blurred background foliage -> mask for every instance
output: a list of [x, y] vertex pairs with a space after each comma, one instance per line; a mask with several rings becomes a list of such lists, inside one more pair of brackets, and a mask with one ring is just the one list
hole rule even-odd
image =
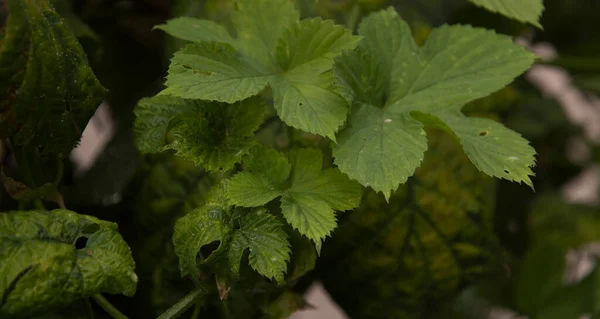
[[[464, 113], [496, 118], [528, 139], [538, 152], [534, 192], [522, 185], [485, 178], [472, 167], [452, 141], [437, 132], [422, 168], [386, 203], [381, 196], [366, 191], [361, 208], [340, 217], [340, 227], [327, 242], [315, 269], [315, 256], [302, 238], [296, 238], [290, 278], [285, 286], [277, 287], [248, 270], [241, 269], [243, 280], [231, 289], [227, 301], [220, 301], [216, 293], [203, 309], [190, 309], [185, 316], [198, 315], [202, 318], [285, 318], [305, 305], [300, 295], [316, 280], [323, 280], [327, 289], [351, 318], [484, 318], [500, 308], [535, 319], [575, 319], [584, 314], [600, 317], [600, 271], [595, 268], [594, 258], [600, 251], [594, 243], [600, 239], [600, 211], [597, 203], [574, 204], [567, 201], [561, 192], [563, 185], [600, 160], [599, 148], [584, 132], [584, 128], [568, 119], [563, 107], [522, 76], [504, 90], [465, 106]], [[207, 190], [224, 176], [207, 172], [169, 154], [142, 157], [132, 144], [133, 109], [139, 99], [160, 91], [171, 55], [185, 43], [152, 28], [170, 18], [183, 15], [211, 19], [230, 27], [229, 15], [233, 7], [233, 0], [52, 0], [54, 6], [77, 35], [99, 80], [110, 92], [103, 106], [108, 109], [113, 122], [110, 139], [90, 168], [77, 174], [75, 161], [67, 161], [64, 167], [34, 150], [15, 151], [15, 161], [21, 164], [6, 174], [41, 185], [54, 179], [60, 170], [65, 175], [60, 190], [69, 209], [117, 222], [133, 251], [140, 283], [136, 297], [108, 296], [109, 300], [131, 318], [154, 318], [192, 289], [192, 283], [181, 278], [171, 242], [174, 220], [200, 204]], [[392, 5], [410, 24], [416, 39], [422, 44], [432, 28], [444, 24], [470, 24], [524, 39], [530, 43], [548, 42], [558, 51], [558, 58], [538, 63], [564, 68], [591, 102], [600, 91], [600, 0], [545, 0], [546, 9], [541, 20], [543, 31], [480, 9], [463, 0], [294, 0], [303, 16], [323, 16], [354, 30], [367, 13]], [[283, 126], [279, 121], [266, 121], [257, 134], [261, 141], [283, 149], [299, 144], [326, 149], [327, 141]], [[590, 156], [576, 162], [567, 154], [574, 138], [584, 144]], [[15, 209], [18, 204], [2, 189], [0, 210]], [[88, 310], [76, 303], [62, 313], [82, 313]], [[93, 308], [97, 318], [104, 318], [101, 310]], [[66, 317], [48, 314], [42, 318]], [[21, 163], [28, 163], [27, 175]], [[20, 208], [36, 207], [33, 202]]]

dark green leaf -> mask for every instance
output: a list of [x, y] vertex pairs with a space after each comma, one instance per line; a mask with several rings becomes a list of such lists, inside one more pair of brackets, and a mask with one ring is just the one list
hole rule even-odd
[[175, 149], [178, 155], [212, 171], [228, 170], [241, 159], [256, 142], [253, 136], [254, 131], [258, 128], [263, 119], [265, 106], [261, 99], [257, 97], [251, 98], [234, 104], [214, 103], [192, 100], [187, 100], [161, 95], [155, 97], [142, 99], [135, 110], [137, 118], [134, 127], [137, 145], [141, 152], [151, 153], [169, 149]]
[[205, 205], [191, 212], [178, 220], [176, 224], [173, 239], [176, 254], [180, 257], [180, 266], [182, 275], [191, 275], [194, 279], [200, 274], [196, 264], [197, 256], [203, 246], [219, 241], [219, 247], [208, 256], [202, 256], [209, 262], [219, 265], [218, 275], [224, 279], [229, 276], [238, 277], [240, 264], [245, 251], [249, 249], [249, 263], [251, 267], [264, 276], [282, 282], [289, 258], [290, 249], [287, 236], [280, 221], [274, 216], [268, 213], [264, 209], [250, 210], [233, 209], [226, 195], [226, 183], [222, 183], [211, 190]]
[[2, 303], [0, 307], [0, 316], [22, 317], [65, 306], [74, 300], [101, 292], [131, 296], [135, 293], [137, 280], [134, 270], [135, 264], [129, 248], [118, 232], [116, 224], [66, 210], [48, 211], [17, 211], [0, 213], [0, 290]]
[[99, 83], [88, 64], [86, 55], [72, 32], [47, 0], [7, 0], [9, 14], [5, 36], [0, 43], [0, 92], [0, 134], [0, 138], [13, 137], [16, 147], [30, 144], [43, 146], [44, 152], [68, 154], [78, 141], [88, 121], [105, 95], [105, 90]]
[[436, 311], [439, 305], [450, 301], [463, 287], [490, 273], [494, 273], [499, 262], [494, 258], [498, 248], [491, 226], [495, 190], [494, 180], [477, 171], [455, 141], [448, 137], [429, 132], [430, 144], [423, 163], [411, 179], [392, 195], [388, 204], [383, 196], [370, 192], [365, 195], [360, 208], [341, 216], [339, 228], [334, 232], [332, 239], [325, 242], [320, 261], [320, 275], [332, 296], [352, 318], [379, 318], [410, 319], [425, 318]]

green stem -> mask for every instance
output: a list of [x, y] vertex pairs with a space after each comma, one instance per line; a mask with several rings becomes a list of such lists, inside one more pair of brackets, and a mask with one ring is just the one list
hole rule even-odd
[[202, 303], [198, 302], [196, 302], [195, 306], [194, 311], [190, 319], [198, 319], [200, 315], [200, 312], [202, 308]]
[[89, 298], [85, 298], [84, 300], [85, 304], [85, 308], [86, 318], [89, 319], [94, 319], [94, 313]]
[[128, 317], [123, 314], [117, 309], [107, 300], [100, 294], [96, 294], [92, 296], [92, 297], [99, 306], [114, 319], [129, 319]]
[[360, 5], [356, 2], [352, 6], [351, 10], [350, 15], [347, 21], [346, 26], [350, 30], [354, 31], [360, 19], [361, 15], [361, 9]]
[[46, 210], [45, 206], [42, 201], [42, 200], [38, 198], [34, 200], [34, 205], [36, 209], [42, 210]]
[[57, 189], [59, 185], [62, 180], [64, 173], [64, 166], [63, 161], [61, 157], [58, 157], [57, 160], [58, 161], [57, 168], [57, 173], [54, 180], [53, 185]]
[[196, 302], [199, 297], [205, 294], [206, 290], [203, 286], [202, 288], [198, 288], [192, 291], [187, 295], [180, 300], [174, 305], [159, 316], [157, 319], [172, 319], [177, 318], [181, 315], [190, 307]]

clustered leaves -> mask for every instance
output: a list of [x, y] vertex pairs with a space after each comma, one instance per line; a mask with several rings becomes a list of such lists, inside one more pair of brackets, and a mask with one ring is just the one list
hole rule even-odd
[[182, 275], [190, 275], [196, 279], [200, 274], [196, 262], [196, 257], [202, 247], [216, 241], [220, 242], [218, 248], [208, 256], [204, 256], [204, 261], [200, 264], [215, 263], [226, 269], [218, 269], [218, 276], [227, 278], [230, 273], [237, 277], [239, 273], [241, 260], [245, 251], [249, 249], [249, 265], [264, 276], [283, 282], [284, 274], [286, 270], [290, 252], [290, 244], [280, 221], [264, 209], [255, 209], [251, 210], [236, 208], [229, 202], [226, 192], [227, 184], [223, 183], [212, 189], [206, 204], [186, 215], [177, 221], [173, 238], [176, 253], [180, 258], [180, 266]]
[[464, 26], [442, 26], [431, 33], [423, 48], [419, 48], [413, 39], [409, 27], [392, 8], [369, 16], [359, 26], [358, 33], [365, 36], [356, 50], [344, 54], [336, 60], [335, 70], [341, 84], [353, 97], [354, 102], [346, 127], [339, 132], [333, 155], [340, 170], [363, 184], [383, 193], [387, 197], [411, 176], [420, 164], [427, 146], [424, 126], [432, 126], [446, 131], [458, 139], [475, 166], [486, 174], [531, 185], [530, 177], [535, 152], [520, 135], [491, 120], [465, 117], [459, 110], [468, 102], [488, 95], [502, 88], [527, 69], [534, 62], [534, 55], [512, 43], [509, 37], [498, 35], [492, 31]]
[[229, 184], [227, 194], [233, 204], [244, 207], [256, 207], [266, 204], [277, 197], [281, 197], [281, 213], [288, 222], [303, 235], [314, 241], [319, 252], [322, 242], [336, 226], [336, 220], [334, 211], [343, 211], [353, 209], [359, 205], [362, 192], [360, 185], [341, 173], [337, 168], [329, 168], [322, 171], [322, 155], [320, 151], [312, 149], [298, 149], [290, 151], [287, 160], [283, 154], [268, 148], [257, 148], [250, 154], [250, 158], [245, 163], [245, 171], [234, 176]]
[[[236, 274], [239, 267], [240, 252], [250, 247], [251, 255], [258, 259], [250, 240], [242, 245], [232, 233], [232, 215], [246, 223], [257, 222], [263, 217], [247, 210], [231, 210], [230, 206], [260, 208], [279, 197], [281, 215], [294, 229], [314, 242], [318, 252], [323, 241], [337, 226], [335, 211], [350, 210], [359, 206], [362, 190], [359, 183], [384, 194], [386, 199], [420, 167], [427, 145], [425, 126], [445, 130], [459, 142], [475, 167], [486, 174], [530, 185], [535, 152], [520, 135], [489, 119], [465, 117], [461, 112], [463, 105], [503, 88], [532, 64], [536, 56], [513, 43], [509, 37], [469, 26], [443, 26], [433, 31], [422, 48], [417, 45], [407, 24], [392, 8], [369, 15], [360, 23], [357, 37], [343, 27], [319, 18], [301, 20], [290, 0], [238, 0], [231, 17], [235, 30], [233, 35], [223, 26], [211, 21], [187, 17], [176, 18], [156, 27], [189, 43], [173, 56], [163, 91], [158, 96], [141, 100], [136, 112], [137, 145], [143, 152], [153, 152], [174, 148], [180, 155], [209, 170], [232, 169], [235, 163], [243, 162], [243, 169], [228, 181], [224, 201], [212, 208], [205, 207], [182, 219], [175, 240], [183, 274], [197, 275], [195, 257], [201, 247], [213, 241], [221, 241], [218, 251], [230, 251], [232, 242], [239, 246], [228, 267]], [[255, 146], [252, 135], [262, 121], [263, 108], [257, 97], [267, 86], [270, 90], [274, 108], [280, 120], [289, 126], [331, 139], [335, 167], [323, 169], [323, 154], [315, 149], [293, 149], [285, 155], [277, 150]], [[281, 279], [285, 257], [272, 255], [281, 265], [250, 263], [259, 272], [269, 277]], [[195, 236], [194, 246], [186, 245], [185, 236]], [[276, 236], [275, 228], [260, 228]], [[492, 4], [486, 6], [509, 15]]]
[[[215, 22], [183, 16], [156, 27], [189, 43], [173, 55], [164, 88], [158, 95], [140, 100], [135, 111], [134, 140], [141, 153], [156, 153], [169, 150], [211, 173], [220, 172], [223, 180], [210, 190], [202, 206], [190, 210], [176, 222], [172, 240], [182, 276], [190, 276], [198, 287], [164, 316], [175, 316], [212, 291], [205, 281], [207, 273], [215, 275], [222, 299], [241, 274], [246, 261], [253, 271], [280, 284], [297, 279], [313, 268], [324, 241], [338, 227], [338, 212], [351, 211], [349, 219], [357, 222], [364, 186], [382, 193], [394, 213], [380, 210], [365, 218], [380, 231], [370, 238], [361, 237], [364, 230], [351, 222], [339, 232], [341, 244], [358, 247], [337, 269], [349, 277], [372, 275], [400, 266], [407, 270], [401, 281], [364, 282], [362, 314], [377, 313], [388, 297], [406, 296], [398, 313], [425, 301], [425, 281], [443, 294], [452, 292], [472, 274], [480, 272], [489, 255], [472, 241], [489, 241], [480, 232], [486, 225], [492, 190], [487, 175], [530, 185], [535, 152], [523, 137], [492, 120], [465, 116], [460, 109], [466, 104], [503, 88], [533, 64], [535, 56], [493, 31], [461, 25], [442, 26], [432, 31], [423, 47], [418, 46], [409, 27], [393, 8], [373, 13], [360, 22], [357, 33], [322, 18], [301, 19], [291, 0], [237, 0], [231, 18], [233, 32]], [[7, 139], [17, 148], [31, 145], [62, 159], [77, 143], [84, 128], [106, 92], [93, 73], [76, 35], [96, 37], [74, 14], [66, 23], [47, 0], [6, 0], [0, 6], [0, 139]], [[116, 224], [64, 209], [3, 212], [0, 216], [0, 317], [26, 317], [65, 306], [98, 293], [134, 295], [137, 282], [133, 257]], [[263, 97], [271, 101], [273, 112], [285, 126], [323, 137], [330, 145], [334, 161], [324, 160], [325, 152], [312, 148], [271, 149], [261, 145], [255, 137], [269, 108]], [[477, 5], [540, 28], [539, 20], [543, 7], [540, 0], [469, 0]], [[2, 183], [11, 196], [22, 203], [43, 198], [65, 206], [57, 187], [60, 181], [35, 187], [7, 177], [2, 170]], [[447, 165], [437, 165], [432, 157], [421, 166], [426, 151], [446, 157], [445, 148], [427, 139], [426, 127], [442, 130], [461, 145], [462, 152], [451, 152]], [[287, 316], [303, 303], [299, 295], [286, 290], [263, 313], [274, 316]], [[156, 200], [163, 209], [184, 205], [179, 201]], [[411, 185], [402, 185], [421, 167]], [[370, 289], [383, 287], [381, 296], [371, 294]], [[433, 222], [440, 216], [450, 221], [442, 225]], [[468, 189], [472, 183], [485, 187], [478, 191]], [[66, 24], [82, 27], [73, 33]], [[463, 166], [465, 155], [474, 166]]]

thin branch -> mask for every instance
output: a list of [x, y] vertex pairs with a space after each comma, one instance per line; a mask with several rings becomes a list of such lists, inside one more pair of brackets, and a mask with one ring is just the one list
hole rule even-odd
[[92, 297], [99, 306], [108, 314], [113, 318], [116, 319], [129, 319], [128, 317], [123, 314], [117, 309], [107, 300], [100, 294], [96, 294], [92, 296]]
[[206, 293], [206, 288], [201, 287], [192, 291], [187, 295], [177, 302], [177, 303], [160, 315], [157, 319], [172, 319], [177, 318], [190, 308], [193, 304], [197, 302], [199, 297], [200, 297]]

